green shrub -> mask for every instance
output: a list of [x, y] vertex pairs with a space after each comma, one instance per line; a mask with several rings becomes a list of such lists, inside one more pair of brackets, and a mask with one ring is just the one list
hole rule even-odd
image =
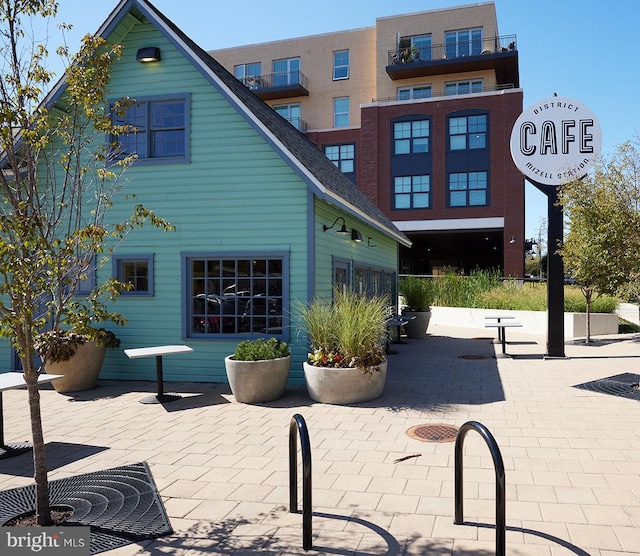
[[263, 337], [253, 340], [244, 340], [237, 345], [234, 355], [234, 359], [240, 361], [251, 361], [268, 360], [285, 357], [290, 355], [290, 350], [287, 344], [275, 338], [270, 338], [266, 341]]

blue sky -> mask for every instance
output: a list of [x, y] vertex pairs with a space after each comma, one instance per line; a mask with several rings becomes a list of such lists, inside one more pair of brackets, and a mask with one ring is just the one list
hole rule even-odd
[[[517, 34], [521, 86], [524, 91], [524, 108], [554, 93], [579, 100], [594, 112], [602, 127], [604, 154], [611, 153], [616, 145], [640, 133], [640, 75], [637, 58], [638, 49], [637, 28], [640, 17], [640, 2], [632, 0], [495, 0], [500, 35]], [[471, 0], [415, 0], [407, 4], [380, 0], [324, 0], [320, 2], [301, 2], [297, 0], [243, 0], [239, 2], [218, 2], [214, 0], [152, 0], [153, 4], [203, 48], [208, 50], [363, 27], [374, 26], [377, 17], [471, 4]], [[117, 4], [115, 0], [89, 3], [85, 0], [60, 0], [58, 19], [74, 26], [69, 43], [76, 51], [81, 35], [95, 32]], [[541, 222], [547, 215], [546, 196], [527, 183], [526, 196], [526, 237], [537, 237]], [[50, 51], [56, 44], [57, 30], [51, 29]]]

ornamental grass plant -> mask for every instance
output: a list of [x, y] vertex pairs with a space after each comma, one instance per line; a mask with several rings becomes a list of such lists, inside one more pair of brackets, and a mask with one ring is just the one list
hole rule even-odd
[[310, 350], [307, 361], [310, 365], [341, 368], [357, 367], [368, 373], [386, 359], [385, 346], [387, 335], [387, 318], [389, 314], [389, 300], [385, 297], [376, 296], [368, 297], [349, 291], [335, 290], [333, 302], [316, 299], [309, 306], [299, 306], [302, 324], [308, 335]]

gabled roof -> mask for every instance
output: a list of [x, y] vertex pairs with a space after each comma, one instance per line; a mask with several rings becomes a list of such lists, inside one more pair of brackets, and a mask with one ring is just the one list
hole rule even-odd
[[[409, 246], [411, 242], [370, 199], [349, 180], [310, 140], [259, 98], [239, 81], [211, 56], [188, 37], [172, 22], [147, 0], [122, 0], [112, 12], [96, 34], [106, 39], [131, 11], [137, 16], [143, 16], [161, 32], [211, 82], [213, 86], [233, 104], [245, 118], [274, 148], [311, 189], [315, 195], [380, 230], [402, 244]], [[47, 104], [54, 102], [64, 89], [64, 82], [59, 82], [46, 100]]]

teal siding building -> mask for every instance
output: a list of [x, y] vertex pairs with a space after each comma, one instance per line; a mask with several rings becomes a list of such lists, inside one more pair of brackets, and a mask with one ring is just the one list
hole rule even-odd
[[[135, 288], [119, 297], [114, 307], [129, 320], [123, 328], [110, 327], [121, 340], [120, 350], [109, 350], [101, 374], [101, 379], [155, 379], [155, 359], [127, 359], [123, 349], [185, 343], [195, 351], [165, 359], [164, 380], [226, 382], [224, 359], [241, 339], [267, 335], [287, 340], [292, 350], [291, 382], [303, 382], [302, 364], [307, 352], [306, 338], [296, 322], [296, 306], [319, 296], [331, 296], [333, 286], [352, 287], [359, 291], [395, 295], [399, 244], [411, 244], [389, 219], [300, 132], [266, 105], [145, 0], [124, 0], [116, 7], [97, 34], [124, 47], [122, 58], [114, 64], [109, 92], [113, 100], [127, 96], [137, 101], [122, 120], [140, 130], [120, 140], [122, 151], [139, 155], [137, 161], [127, 169], [124, 193], [136, 193], [136, 200], [117, 199], [109, 216], [118, 222], [130, 214], [134, 203], [141, 203], [177, 228], [171, 233], [148, 227], [133, 230], [116, 249], [110, 263], [96, 270], [98, 282], [114, 275], [133, 284]], [[160, 60], [144, 63], [136, 60], [143, 49], [159, 54]], [[65, 87], [61, 83], [49, 99], [54, 104]], [[4, 347], [5, 362], [13, 358]]]

